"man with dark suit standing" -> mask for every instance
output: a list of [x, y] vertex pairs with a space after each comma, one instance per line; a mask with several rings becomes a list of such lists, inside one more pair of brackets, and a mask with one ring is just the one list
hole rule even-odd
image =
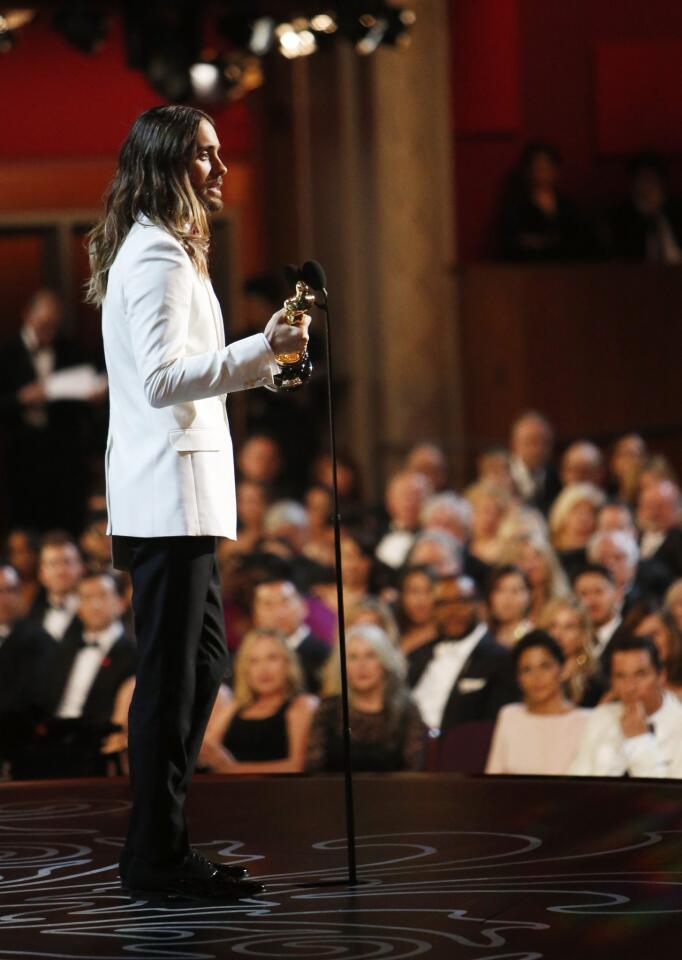
[[227, 170], [219, 156], [220, 145], [212, 118], [187, 106], [154, 107], [138, 116], [120, 151], [118, 168], [107, 194], [105, 215], [90, 234], [90, 302], [101, 304], [105, 359], [109, 380], [110, 422], [105, 462], [109, 524], [115, 566], [130, 568], [139, 659], [128, 725], [129, 761], [133, 802], [127, 836], [119, 863], [123, 886], [138, 894], [234, 900], [260, 891], [260, 885], [242, 881], [243, 870], [210, 861], [190, 846], [184, 805], [207, 722], [228, 662], [216, 552], [217, 537], [237, 538], [233, 453], [225, 403], [226, 393], [272, 384], [279, 369], [275, 355], [301, 352], [307, 343], [309, 318], [290, 326], [283, 309], [274, 314], [264, 331], [226, 346], [223, 318], [208, 275], [209, 214], [222, 209], [222, 182]]
[[509, 651], [494, 640], [478, 613], [479, 599], [474, 581], [464, 576], [439, 578], [434, 587], [434, 615], [439, 634], [436, 640], [414, 651], [408, 658], [408, 678], [413, 697], [427, 726], [443, 735], [455, 725], [485, 720], [493, 720], [502, 706], [519, 698], [513, 675]]
[[0, 351], [0, 412], [6, 440], [6, 477], [9, 517], [13, 526], [22, 526], [41, 532], [53, 528], [65, 528], [75, 535], [80, 532], [87, 493], [90, 414], [87, 404], [81, 401], [50, 398], [48, 383], [51, 374], [83, 364], [83, 356], [76, 342], [60, 334], [64, 308], [59, 296], [54, 290], [40, 289], [32, 295], [24, 310], [21, 329]]

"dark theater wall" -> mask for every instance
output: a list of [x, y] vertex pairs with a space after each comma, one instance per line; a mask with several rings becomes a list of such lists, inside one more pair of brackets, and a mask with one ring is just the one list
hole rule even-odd
[[555, 142], [564, 156], [564, 186], [589, 208], [598, 208], [625, 188], [622, 154], [648, 145], [668, 154], [675, 188], [682, 192], [682, 104], [679, 93], [682, 82], [682, 4], [668, 0], [573, 0], [569, 3], [544, 0], [452, 0], [453, 55], [453, 119], [456, 141], [457, 216], [460, 259], [468, 260], [491, 256], [495, 249], [492, 226], [498, 192], [504, 178], [527, 139], [540, 138]]

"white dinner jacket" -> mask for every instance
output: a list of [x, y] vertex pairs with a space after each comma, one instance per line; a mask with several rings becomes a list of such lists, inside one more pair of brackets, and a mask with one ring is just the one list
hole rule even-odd
[[225, 403], [226, 393], [270, 383], [278, 368], [265, 334], [252, 335], [226, 347], [221, 311], [209, 280], [199, 275], [179, 241], [140, 214], [120, 248], [110, 270], [102, 314], [104, 350], [109, 383], [110, 419], [105, 461], [109, 534], [142, 537], [215, 535], [236, 538], [236, 505], [233, 454]]

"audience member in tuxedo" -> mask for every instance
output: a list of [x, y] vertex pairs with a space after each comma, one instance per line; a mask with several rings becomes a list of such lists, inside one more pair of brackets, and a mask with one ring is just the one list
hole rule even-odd
[[21, 583], [19, 575], [14, 566], [0, 562], [0, 767], [13, 756], [16, 746], [16, 740], [33, 720], [33, 714], [40, 707], [44, 696], [42, 687], [46, 674], [46, 666], [50, 659], [55, 642], [40, 626], [21, 617]]
[[510, 440], [511, 457], [510, 468], [516, 491], [525, 503], [536, 507], [542, 512], [546, 514], [560, 489], [559, 477], [551, 461], [554, 437], [551, 425], [543, 415], [535, 411], [527, 411], [518, 417], [511, 427]]
[[526, 576], [531, 585], [532, 602], [529, 618], [536, 623], [543, 608], [549, 600], [570, 595], [570, 584], [553, 548], [543, 537], [537, 534], [519, 536], [505, 543], [501, 556], [501, 563], [518, 566]]
[[631, 157], [628, 164], [629, 190], [627, 198], [610, 212], [608, 220], [608, 239], [610, 255], [614, 257], [670, 264], [682, 263], [682, 206], [669, 196], [668, 174], [664, 160], [659, 154], [644, 152]]
[[246, 634], [237, 654], [234, 671], [234, 696], [225, 687], [221, 687], [206, 730], [198, 762], [215, 773], [284, 773], [298, 772], [303, 769], [310, 726], [317, 703], [317, 698], [302, 692], [303, 680], [298, 660], [281, 635], [274, 631], [255, 629]]
[[594, 637], [594, 654], [600, 661], [605, 669], [610, 655], [610, 648], [623, 619], [621, 613], [622, 597], [616, 585], [614, 576], [608, 568], [600, 564], [591, 563], [584, 566], [574, 577], [573, 584], [575, 595], [586, 611]]
[[21, 616], [27, 615], [38, 593], [40, 586], [38, 580], [38, 559], [40, 543], [39, 537], [35, 532], [19, 528], [13, 528], [8, 534], [5, 545], [5, 554], [9, 563], [18, 573], [20, 580], [21, 602]]
[[81, 530], [87, 488], [89, 441], [91, 420], [89, 405], [82, 401], [50, 399], [47, 383], [50, 374], [82, 363], [84, 359], [78, 344], [59, 334], [63, 316], [63, 306], [59, 295], [52, 290], [40, 289], [33, 294], [24, 308], [21, 330], [0, 350], [0, 416], [6, 436], [6, 478], [9, 515], [13, 523], [43, 532], [58, 526], [66, 528], [74, 535]]
[[608, 681], [594, 652], [594, 639], [591, 625], [585, 610], [573, 596], [549, 601], [541, 613], [537, 626], [550, 635], [560, 645], [565, 658], [562, 674], [562, 680], [567, 695], [572, 702], [583, 707], [592, 707], [600, 701], [608, 687]]
[[396, 605], [396, 617], [400, 634], [400, 648], [405, 655], [409, 654], [422, 646], [435, 640], [437, 635], [434, 619], [434, 586], [437, 576], [433, 568], [427, 565], [408, 566], [402, 571], [398, 584], [398, 599]]
[[574, 484], [590, 484], [598, 488], [602, 487], [605, 481], [605, 465], [602, 453], [596, 445], [588, 441], [582, 440], [573, 443], [565, 450], [561, 458], [560, 467], [560, 478], [564, 487]]
[[609, 477], [608, 484], [611, 494], [620, 502], [634, 506], [639, 492], [640, 478], [648, 460], [648, 450], [644, 440], [639, 434], [627, 434], [617, 440], [614, 445], [609, 461]]
[[662, 564], [668, 569], [670, 581], [682, 576], [682, 530], [679, 525], [682, 515], [682, 497], [679, 487], [669, 480], [660, 480], [648, 484], [643, 488], [638, 501], [637, 523], [641, 532], [640, 553], [643, 560], [652, 560]]
[[386, 488], [385, 503], [388, 519], [388, 526], [376, 549], [376, 557], [392, 569], [398, 569], [404, 564], [418, 532], [420, 512], [425, 501], [433, 492], [430, 482], [424, 474], [403, 470], [393, 475], [389, 480]]
[[577, 755], [568, 773], [579, 776], [594, 776], [664, 778], [682, 778], [682, 705], [675, 695], [665, 689], [665, 676], [657, 648], [651, 639], [644, 637], [623, 637], [614, 645], [610, 659], [610, 678], [613, 701], [598, 706], [591, 712], [584, 729]]
[[41, 588], [29, 612], [29, 618], [43, 627], [55, 640], [60, 641], [73, 621], [79, 605], [78, 585], [83, 573], [83, 564], [79, 549], [69, 535], [62, 531], [54, 531], [45, 535], [41, 542], [39, 553], [38, 577]]
[[488, 482], [480, 482], [467, 489], [466, 496], [472, 508], [471, 538], [468, 545], [468, 552], [490, 568], [500, 562], [502, 546], [499, 534], [500, 526], [512, 503], [512, 494], [506, 489]]
[[443, 450], [435, 444], [427, 442], [421, 442], [412, 447], [405, 460], [405, 467], [406, 471], [421, 473], [427, 477], [434, 492], [439, 493], [446, 489], [448, 474], [447, 462]]
[[501, 258], [510, 261], [539, 262], [582, 259], [594, 255], [595, 246], [593, 237], [573, 200], [560, 189], [561, 158], [558, 149], [551, 144], [533, 140], [526, 145], [515, 170], [511, 174], [501, 202], [499, 222]]
[[419, 526], [424, 530], [438, 529], [445, 530], [452, 535], [464, 545], [470, 541], [472, 529], [472, 508], [469, 500], [465, 497], [457, 495], [454, 491], [441, 491], [427, 498], [422, 507], [419, 519]]
[[431, 529], [417, 534], [409, 551], [406, 556], [404, 566], [429, 566], [440, 576], [456, 576], [463, 572], [463, 552], [461, 542], [446, 530], [438, 529]]
[[[380, 628], [373, 624], [351, 626], [347, 635], [346, 659], [350, 705], [351, 753], [353, 770], [386, 772], [421, 769], [426, 730], [405, 683], [406, 667], [403, 655]], [[342, 708], [340, 692], [340, 654], [338, 647], [326, 671], [324, 697], [314, 717], [307, 749], [306, 767], [307, 771], [341, 772], [344, 768], [342, 729]]]
[[514, 647], [527, 633], [533, 629], [533, 624], [529, 617], [532, 600], [532, 593], [529, 580], [522, 570], [514, 565], [509, 564], [499, 566], [493, 570], [487, 585], [486, 596], [489, 630], [496, 642], [508, 648]]
[[461, 577], [440, 578], [434, 585], [434, 617], [438, 633], [436, 640], [413, 651], [409, 657], [409, 682], [422, 717], [429, 728], [443, 732], [458, 724], [483, 720], [494, 720], [501, 705], [517, 699], [517, 691], [510, 665], [510, 652], [494, 641], [486, 625], [480, 618], [480, 597], [473, 579]]
[[583, 566], [587, 559], [587, 545], [596, 528], [597, 512], [606, 499], [600, 489], [589, 483], [576, 483], [564, 488], [553, 503], [548, 520], [552, 545], [562, 565], [570, 578], [576, 570]]
[[682, 700], [682, 633], [677, 626], [669, 610], [664, 608], [653, 610], [642, 617], [637, 625], [632, 631], [633, 636], [642, 636], [651, 638], [657, 647], [662, 666], [665, 672], [665, 687]]
[[306, 691], [317, 693], [320, 687], [320, 672], [330, 653], [329, 646], [311, 633], [310, 627], [306, 623], [307, 607], [305, 599], [299, 592], [293, 582], [286, 580], [269, 580], [256, 585], [253, 597], [253, 624], [256, 629], [274, 631], [281, 633], [287, 646], [299, 659], [303, 673]]
[[78, 588], [78, 614], [55, 649], [46, 667], [47, 677], [43, 705], [48, 734], [36, 736], [20, 760], [21, 777], [98, 775], [106, 771], [102, 749], [104, 737], [112, 731], [112, 718], [118, 694], [123, 684], [135, 675], [137, 657], [135, 645], [126, 634], [120, 618], [123, 611], [122, 584], [114, 573], [96, 571], [87, 573], [81, 578]]
[[548, 634], [541, 630], [533, 630], [521, 639], [514, 649], [512, 655], [514, 669], [523, 702], [509, 704], [501, 708], [498, 716], [486, 768], [487, 774], [550, 775], [565, 775], [576, 755], [589, 711], [577, 707], [565, 694], [562, 681], [565, 658], [561, 646]]
[[368, 597], [344, 609], [346, 630], [357, 625], [369, 624], [379, 627], [388, 637], [391, 642], [396, 648], [400, 648], [400, 634], [396, 617], [391, 607], [383, 601], [372, 597]]
[[79, 545], [86, 567], [90, 570], [95, 570], [107, 571], [112, 569], [111, 537], [107, 533], [108, 516], [106, 510], [91, 514], [88, 518], [83, 531], [79, 539]]

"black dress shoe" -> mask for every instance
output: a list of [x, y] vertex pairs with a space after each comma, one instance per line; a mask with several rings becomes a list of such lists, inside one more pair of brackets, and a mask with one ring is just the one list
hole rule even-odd
[[189, 857], [193, 858], [195, 862], [203, 863], [216, 871], [218, 876], [223, 879], [236, 880], [242, 880], [248, 877], [248, 872], [244, 867], [238, 866], [233, 866], [212, 861], [195, 848], [191, 848]]
[[124, 887], [131, 895], [145, 899], [164, 900], [174, 900], [183, 899], [231, 902], [250, 897], [262, 892], [264, 888], [260, 883], [236, 879], [220, 875], [213, 863], [191, 851], [177, 866], [163, 867], [150, 864], [133, 857], [129, 862]]

